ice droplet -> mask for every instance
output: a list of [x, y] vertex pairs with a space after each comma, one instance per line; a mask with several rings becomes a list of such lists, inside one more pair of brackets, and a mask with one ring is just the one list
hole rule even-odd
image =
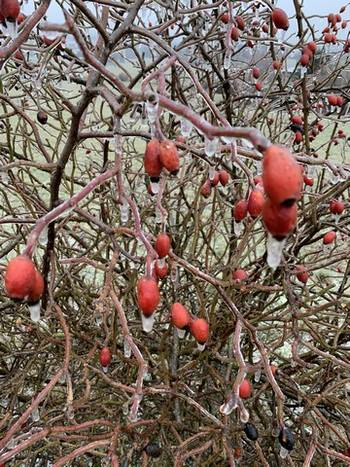
[[281, 458], [284, 459], [286, 459], [289, 454], [289, 451], [283, 447], [281, 445], [280, 451], [279, 453]]
[[280, 41], [283, 42], [285, 38], [287, 30], [286, 32], [286, 30], [282, 30], [280, 33]]
[[339, 214], [334, 214], [334, 219], [336, 226], [339, 222], [340, 216]]
[[45, 247], [48, 241], [48, 226], [45, 226], [41, 232], [39, 236], [39, 243]]
[[189, 137], [191, 133], [193, 127], [192, 123], [188, 120], [184, 118], [182, 118], [180, 122], [181, 132], [182, 136], [187, 137]]
[[102, 369], [104, 373], [107, 373], [108, 371], [108, 366], [103, 366]]
[[257, 384], [260, 380], [262, 371], [261, 373], [261, 369], [260, 369], [256, 371], [254, 375], [254, 380]]
[[179, 338], [182, 339], [184, 338], [186, 331], [187, 330], [183, 329], [176, 328], [177, 333]]
[[100, 326], [102, 323], [102, 317], [100, 313], [97, 313], [95, 317], [95, 321], [97, 326]]
[[217, 138], [213, 138], [211, 141], [209, 138], [205, 137], [205, 152], [208, 157], [210, 157], [214, 155], [217, 152], [219, 144], [219, 139]]
[[305, 67], [301, 67], [300, 72], [300, 77], [302, 78], [304, 77], [306, 73], [306, 69]]
[[62, 372], [61, 377], [60, 375], [59, 382], [60, 384], [64, 384], [66, 381], [66, 372]]
[[246, 407], [242, 407], [241, 409], [240, 407], [240, 421], [243, 423], [247, 423], [249, 420], [249, 416], [250, 418], [249, 412], [244, 408]]
[[126, 358], [130, 358], [131, 356], [131, 348], [127, 340], [128, 339], [124, 339], [124, 355]]
[[235, 394], [231, 394], [226, 402], [220, 406], [220, 413], [222, 413], [224, 415], [229, 415], [231, 414], [233, 410], [237, 408], [238, 404], [237, 398]]
[[28, 305], [28, 306], [30, 313], [31, 320], [34, 322], [36, 322], [40, 321], [41, 302], [40, 301], [36, 303]]
[[142, 323], [143, 331], [147, 333], [150, 333], [153, 329], [154, 322], [155, 318], [155, 313], [154, 313], [148, 317], [147, 317], [142, 313], [141, 317], [142, 319]]
[[158, 194], [159, 190], [159, 182], [150, 182], [151, 190], [153, 194]]
[[200, 352], [204, 351], [206, 345], [205, 343], [203, 344], [197, 343], [197, 347]]
[[284, 247], [286, 242], [286, 239], [281, 240], [277, 240], [269, 233], [268, 232], [267, 245], [267, 262], [270, 268], [275, 269], [278, 267], [281, 261]]
[[238, 222], [234, 221], [234, 232], [237, 237], [241, 236], [243, 232], [244, 229], [244, 225], [242, 221]]
[[232, 50], [231, 48], [227, 48], [225, 52], [223, 66], [225, 70], [227, 70], [229, 69], [231, 64]]
[[34, 422], [38, 422], [40, 419], [40, 415], [38, 407], [37, 407], [35, 408], [34, 408], [31, 414], [32, 421]]

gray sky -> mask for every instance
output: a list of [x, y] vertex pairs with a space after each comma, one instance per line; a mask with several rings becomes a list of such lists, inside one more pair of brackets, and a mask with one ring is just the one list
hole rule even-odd
[[[302, 2], [303, 10], [308, 17], [312, 16], [311, 23], [314, 24], [319, 29], [319, 33], [326, 25], [326, 20], [319, 18], [319, 16], [326, 15], [331, 12], [339, 12], [340, 7], [347, 4], [349, 0], [298, 0]], [[57, 4], [55, 0], [53, 0], [50, 5], [48, 12], [48, 20], [54, 22], [62, 22], [64, 21], [62, 13], [60, 8]], [[289, 16], [294, 14], [293, 0], [279, 0], [277, 5], [285, 10]], [[33, 0], [29, 0], [28, 3], [23, 5], [22, 10], [26, 13], [30, 13], [33, 8]], [[290, 23], [290, 33], [294, 33], [296, 30], [296, 22], [294, 18]], [[350, 20], [350, 5], [343, 14], [343, 19], [347, 19]], [[349, 21], [349, 27], [344, 31], [338, 36], [342, 39], [346, 38], [350, 25]]]

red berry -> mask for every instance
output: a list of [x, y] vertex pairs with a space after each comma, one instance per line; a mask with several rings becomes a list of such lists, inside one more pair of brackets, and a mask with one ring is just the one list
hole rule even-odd
[[245, 23], [244, 19], [240, 16], [236, 16], [234, 19], [237, 26], [241, 31], [244, 31], [245, 27]]
[[174, 303], [171, 307], [171, 321], [174, 326], [180, 329], [184, 328], [190, 324], [191, 318], [189, 313], [185, 307], [182, 304], [178, 303]]
[[202, 196], [206, 198], [208, 198], [210, 196], [211, 190], [211, 184], [210, 179], [207, 179], [202, 186], [200, 191]]
[[[155, 273], [157, 277], [158, 278], [162, 279], [167, 276], [168, 272], [168, 266], [166, 262], [166, 261], [157, 260], [155, 264]], [[161, 265], [162, 261], [165, 264]]]
[[284, 10], [283, 10], [279, 8], [275, 8], [272, 13], [272, 20], [276, 28], [279, 29], [287, 30], [289, 27], [289, 22], [288, 17]]
[[199, 344], [203, 344], [208, 340], [209, 332], [209, 326], [206, 320], [202, 318], [197, 319], [197, 318], [191, 321], [190, 322], [190, 331], [192, 335], [196, 340]]
[[159, 234], [156, 239], [155, 245], [155, 249], [159, 257], [162, 258], [168, 255], [170, 250], [171, 245], [171, 241], [169, 237], [166, 233], [162, 233], [164, 234]]
[[302, 179], [300, 167], [287, 148], [275, 145], [270, 145], [264, 153], [263, 164], [263, 182], [265, 191], [274, 204], [284, 204], [289, 205], [296, 200], [300, 199], [301, 195]]
[[292, 115], [291, 122], [294, 124], [302, 126], [303, 125], [303, 121], [302, 117], [298, 115], [294, 115], [293, 117]]
[[213, 178], [209, 179], [212, 187], [213, 185], [213, 187], [217, 186], [220, 180], [220, 177], [218, 172], [215, 172]]
[[277, 238], [284, 238], [295, 228], [297, 219], [297, 207], [295, 203], [289, 207], [278, 205], [273, 204], [271, 200], [267, 199], [264, 205], [262, 216], [263, 214], [263, 220], [266, 228], [270, 234]]
[[1, 5], [1, 12], [5, 19], [10, 21], [11, 22], [15, 22], [20, 12], [20, 5], [18, 1], [16, 0], [2, 0]]
[[242, 199], [242, 200], [237, 201], [233, 209], [233, 216], [236, 222], [240, 222], [241, 221], [247, 216], [248, 208], [248, 203], [247, 201]]
[[250, 397], [252, 392], [252, 386], [249, 380], [245, 379], [244, 379], [240, 385], [239, 388], [239, 395], [241, 399], [246, 399]]
[[330, 231], [325, 234], [323, 238], [323, 244], [325, 244], [325, 245], [333, 243], [336, 237], [336, 232], [332, 231]]
[[276, 60], [275, 59], [272, 63], [273, 69], [276, 70], [276, 71], [281, 69], [282, 65], [282, 63], [280, 61]]
[[165, 140], [160, 143], [159, 154], [160, 160], [162, 164], [171, 174], [176, 175], [179, 169], [179, 157], [176, 146], [173, 141]]
[[304, 55], [303, 53], [300, 59], [300, 63], [302, 67], [303, 66], [305, 67], [309, 64], [310, 60], [310, 56], [309, 55], [305, 53]]
[[230, 176], [228, 172], [224, 170], [220, 170], [219, 173], [219, 179], [222, 186], [226, 186], [229, 182], [230, 178]]
[[243, 269], [238, 269], [232, 272], [232, 278], [236, 281], [238, 282], [247, 280], [248, 278], [249, 277], [247, 272]]
[[330, 211], [332, 214], [341, 215], [345, 208], [345, 206], [343, 202], [339, 200], [335, 199], [332, 199], [329, 205]]
[[100, 363], [102, 367], [108, 367], [110, 364], [112, 359], [112, 355], [110, 350], [108, 347], [104, 347], [100, 350], [99, 359]]
[[299, 281], [303, 283], [307, 283], [309, 276], [309, 275], [306, 269], [303, 265], [297, 265], [296, 268], [296, 276]]
[[314, 179], [305, 175], [304, 176], [303, 178], [305, 185], [309, 186], [313, 186], [314, 182]]
[[229, 14], [230, 13], [227, 12], [223, 13], [220, 17], [221, 23], [222, 21], [225, 25], [226, 24], [229, 22], [230, 16], [229, 18]]
[[155, 280], [151, 278], [142, 277], [138, 282], [137, 287], [137, 297], [138, 305], [141, 310], [146, 317], [151, 316], [156, 309], [160, 301], [160, 295], [159, 291], [158, 286]]
[[303, 138], [302, 133], [298, 131], [295, 134], [294, 142], [297, 143], [298, 143], [302, 142]]
[[337, 96], [335, 95], [330, 95], [328, 96], [327, 97], [328, 103], [333, 106], [337, 106]]
[[248, 208], [247, 208], [250, 215], [254, 218], [258, 217], [261, 213], [263, 208], [264, 202], [264, 196], [261, 190], [260, 189], [256, 189], [256, 190], [251, 191], [248, 201]]
[[10, 298], [17, 299], [24, 299], [32, 292], [36, 279], [36, 269], [34, 264], [28, 256], [19, 255], [8, 263], [4, 277], [6, 293]]
[[160, 159], [160, 143], [158, 139], [153, 139], [148, 142], [144, 156], [144, 165], [146, 173], [151, 177], [159, 177], [162, 169], [162, 165]]
[[337, 106], [342, 107], [344, 103], [344, 98], [341, 96], [337, 96]]
[[41, 274], [36, 270], [35, 273], [35, 281], [33, 286], [28, 297], [28, 302], [31, 303], [36, 303], [41, 297], [43, 293], [44, 289], [44, 280]]
[[312, 53], [314, 54], [316, 52], [317, 48], [317, 44], [313, 41], [309, 43], [308, 42], [307, 46]]
[[256, 79], [258, 79], [260, 76], [260, 69], [257, 67], [253, 67], [252, 72], [253, 77]]
[[263, 86], [261, 82], [256, 82], [255, 86], [256, 90], [260, 92], [261, 91]]
[[240, 31], [237, 27], [233, 26], [231, 30], [231, 39], [235, 41], [239, 41], [238, 40], [240, 36]]

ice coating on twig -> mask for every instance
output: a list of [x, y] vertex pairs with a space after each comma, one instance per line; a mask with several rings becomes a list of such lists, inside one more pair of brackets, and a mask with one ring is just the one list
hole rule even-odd
[[131, 356], [131, 348], [129, 344], [127, 339], [124, 338], [124, 355], [126, 358], [130, 358]]
[[242, 221], [238, 222], [234, 221], [234, 232], [237, 237], [241, 236], [243, 232], [244, 229], [244, 225]]
[[281, 261], [284, 247], [286, 242], [286, 239], [281, 240], [277, 240], [269, 233], [268, 232], [267, 245], [267, 262], [270, 268], [275, 269], [278, 267]]
[[32, 417], [33, 422], [38, 422], [40, 419], [40, 415], [38, 407], [34, 408], [31, 414], [31, 419]]

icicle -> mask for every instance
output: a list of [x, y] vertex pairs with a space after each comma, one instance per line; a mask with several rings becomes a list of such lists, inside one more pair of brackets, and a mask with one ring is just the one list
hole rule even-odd
[[301, 67], [300, 72], [300, 77], [302, 78], [304, 77], [306, 73], [306, 69], [305, 67]]
[[179, 338], [182, 339], [185, 337], [186, 330], [184, 329], [182, 329], [176, 328], [177, 333]]
[[152, 182], [151, 180], [150, 184], [152, 193], [154, 194], [158, 194], [159, 190], [159, 182]]
[[147, 317], [142, 313], [141, 317], [142, 319], [142, 323], [143, 331], [147, 333], [150, 333], [153, 329], [154, 322], [155, 318], [155, 313], [154, 313], [148, 317]]
[[126, 358], [130, 358], [131, 356], [131, 348], [129, 344], [127, 339], [125, 337], [124, 340], [124, 355]]
[[209, 179], [212, 181], [214, 179], [216, 172], [214, 167], [210, 166], [209, 169]]
[[224, 59], [224, 61], [223, 66], [225, 70], [228, 70], [230, 68], [232, 55], [232, 50], [231, 48], [227, 48], [225, 52]]
[[229, 415], [231, 414], [233, 410], [237, 408], [238, 404], [237, 398], [235, 394], [231, 394], [226, 402], [220, 406], [220, 413], [222, 413], [224, 415]]
[[32, 411], [31, 416], [33, 422], [38, 422], [40, 419], [40, 415], [39, 410], [37, 407]]
[[234, 232], [237, 237], [241, 236], [243, 232], [244, 229], [244, 225], [242, 221], [238, 222], [234, 221]]
[[281, 261], [282, 257], [283, 249], [285, 245], [286, 241], [286, 239], [280, 240], [282, 241], [277, 240], [269, 233], [268, 232], [267, 245], [267, 262], [270, 268], [275, 269], [278, 267]]
[[16, 21], [7, 21], [6, 23], [6, 27], [3, 28], [3, 31], [4, 35], [10, 36], [13, 40], [14, 39], [17, 37], [18, 33], [18, 26]]
[[215, 138], [211, 140], [208, 138], [206, 137], [204, 138], [205, 142], [205, 152], [208, 157], [210, 157], [214, 155], [218, 150], [219, 143], [219, 139], [217, 138]]
[[189, 137], [191, 133], [193, 126], [191, 122], [185, 118], [182, 118], [180, 121], [181, 132], [182, 136], [187, 137]]
[[286, 32], [286, 30], [282, 30], [280, 33], [280, 41], [283, 42], [285, 38], [287, 30]]
[[204, 351], [204, 350], [206, 346], [205, 342], [204, 344], [201, 344], [197, 342], [197, 347], [200, 352]]
[[259, 369], [255, 372], [254, 376], [254, 380], [257, 384], [260, 380], [262, 371], [261, 373], [261, 369]]
[[240, 408], [240, 421], [243, 423], [247, 423], [249, 421], [249, 417], [250, 417], [249, 413], [245, 408], [243, 405]]
[[34, 322], [36, 322], [40, 321], [41, 313], [40, 315], [41, 307], [41, 303], [40, 301], [34, 304], [28, 304], [28, 306], [30, 313], [31, 320]]
[[120, 206], [121, 223], [123, 223], [124, 224], [128, 222], [129, 218], [129, 205], [126, 199], [124, 197], [122, 203]]
[[333, 216], [334, 218], [335, 224], [336, 226], [339, 222], [339, 220], [341, 216], [338, 214], [334, 214]]
[[279, 453], [281, 458], [284, 459], [286, 459], [289, 454], [289, 451], [283, 447], [281, 445], [280, 451]]

